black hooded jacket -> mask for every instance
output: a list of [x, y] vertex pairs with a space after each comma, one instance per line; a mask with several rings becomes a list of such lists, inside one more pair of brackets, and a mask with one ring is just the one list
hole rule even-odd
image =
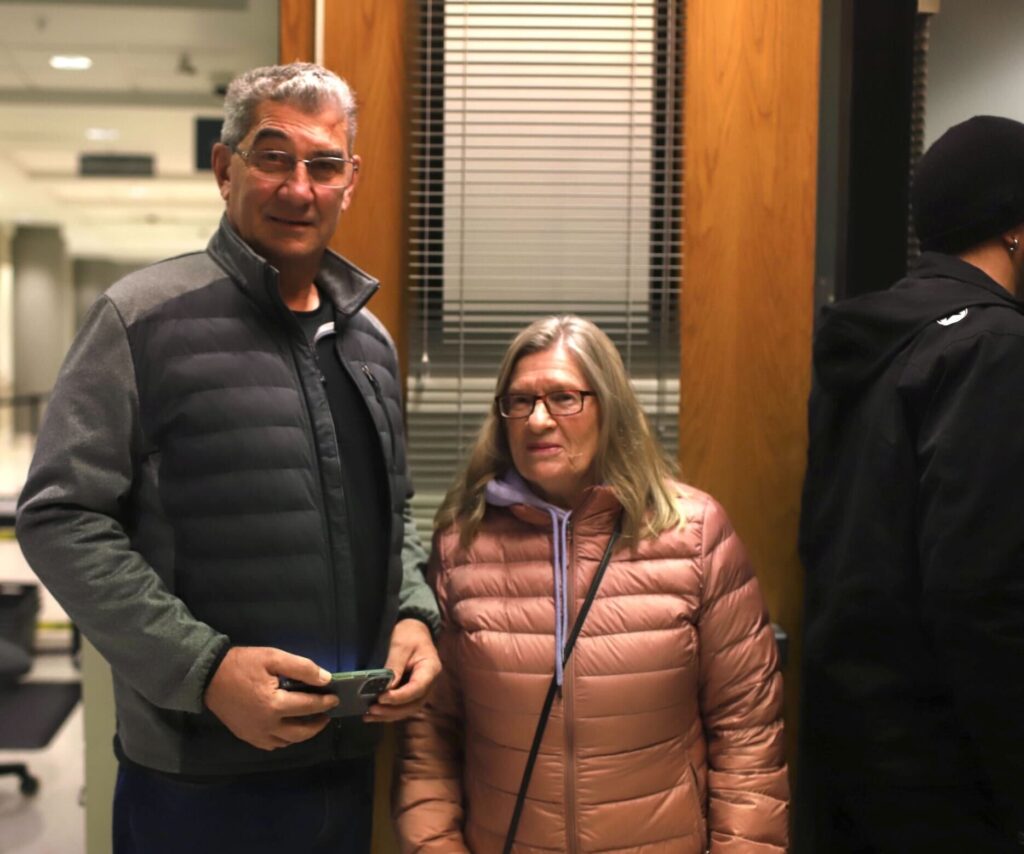
[[927, 252], [911, 275], [889, 290], [826, 307], [814, 345], [814, 377], [809, 416], [809, 450], [799, 544], [806, 573], [801, 775], [810, 787], [818, 780], [856, 785], [936, 786], [978, 783], [992, 790], [1007, 812], [1007, 829], [1024, 828], [1024, 305], [975, 267], [954, 257]]

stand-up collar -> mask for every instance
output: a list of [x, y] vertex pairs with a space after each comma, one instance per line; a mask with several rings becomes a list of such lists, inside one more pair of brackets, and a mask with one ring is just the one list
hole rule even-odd
[[[224, 215], [217, 230], [209, 241], [207, 252], [215, 261], [250, 298], [267, 311], [273, 313], [285, 308], [278, 289], [279, 271], [264, 258], [253, 250], [237, 233]], [[331, 301], [339, 314], [346, 317], [356, 314], [368, 301], [379, 288], [379, 281], [328, 248], [324, 254], [320, 270], [314, 281]]]

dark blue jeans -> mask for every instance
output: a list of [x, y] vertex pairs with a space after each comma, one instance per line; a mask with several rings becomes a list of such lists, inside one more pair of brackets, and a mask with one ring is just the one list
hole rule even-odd
[[113, 818], [113, 854], [266, 854], [330, 852], [334, 854], [369, 854], [371, 846], [374, 766], [372, 757], [314, 768], [210, 781], [181, 780], [132, 765], [120, 765], [115, 791]]

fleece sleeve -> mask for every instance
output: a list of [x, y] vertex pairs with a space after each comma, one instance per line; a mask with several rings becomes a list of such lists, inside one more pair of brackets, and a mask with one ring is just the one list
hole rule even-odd
[[153, 567], [132, 546], [126, 527], [131, 511], [132, 490], [142, 453], [137, 387], [126, 330], [114, 305], [105, 296], [94, 305], [67, 355], [50, 398], [38, 436], [35, 454], [19, 502], [16, 527], [18, 542], [32, 568], [77, 625], [120, 676], [157, 707], [199, 713], [208, 676], [230, 642], [227, 637], [194, 618], [180, 599], [169, 592]]
[[427, 561], [427, 556], [420, 539], [409, 499], [407, 499], [404, 507], [403, 518], [404, 528], [402, 548], [402, 562], [403, 574], [399, 597], [399, 619], [410, 618], [418, 619], [427, 624], [436, 640], [440, 627], [440, 616], [434, 596], [424, 576], [424, 571]]

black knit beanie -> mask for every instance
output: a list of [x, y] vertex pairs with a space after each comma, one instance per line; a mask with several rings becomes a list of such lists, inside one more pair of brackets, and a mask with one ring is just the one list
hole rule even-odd
[[911, 194], [915, 226], [922, 249], [954, 254], [993, 237], [1024, 221], [1024, 124], [1007, 118], [992, 116], [976, 116], [952, 127], [934, 142], [920, 160], [916, 170]]

